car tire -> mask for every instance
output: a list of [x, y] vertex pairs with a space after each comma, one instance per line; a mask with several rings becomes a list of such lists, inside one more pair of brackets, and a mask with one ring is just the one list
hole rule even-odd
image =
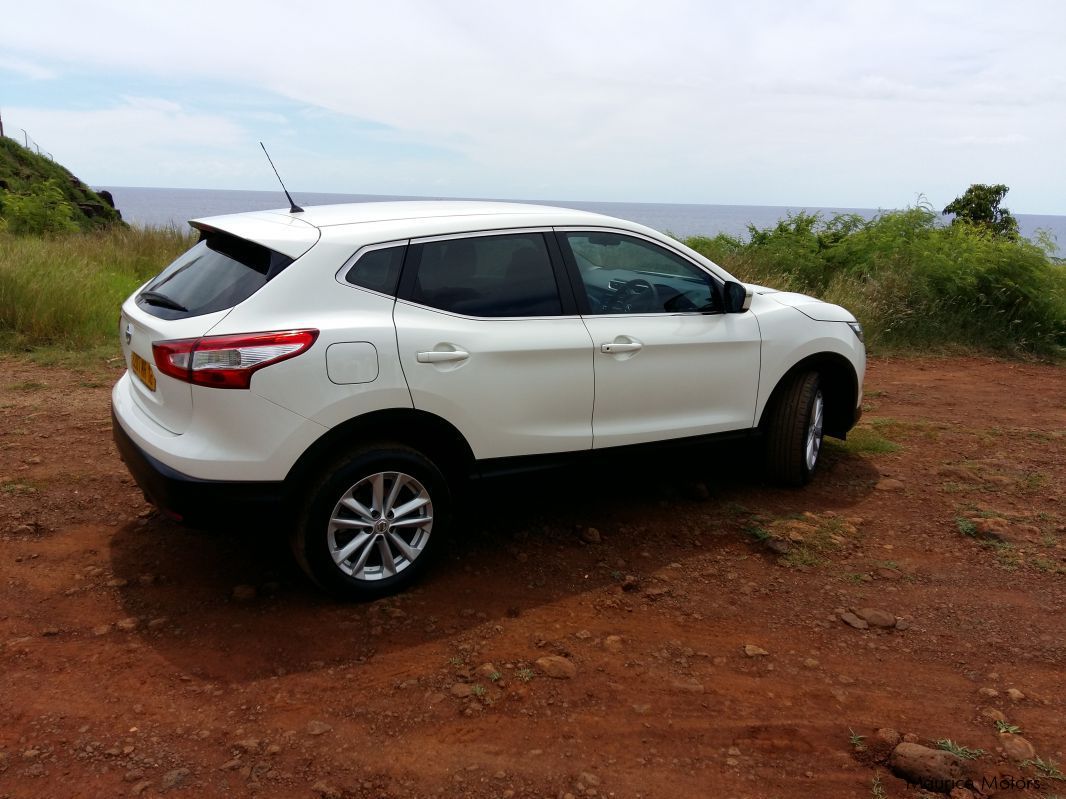
[[809, 482], [817, 467], [823, 442], [824, 400], [818, 372], [799, 372], [788, 378], [770, 410], [765, 431], [766, 438], [765, 461], [767, 475], [776, 482], [792, 486], [803, 486]]
[[330, 466], [310, 491], [291, 538], [292, 549], [303, 571], [322, 589], [346, 599], [371, 599], [395, 593], [408, 587], [424, 572], [448, 529], [451, 501], [448, 483], [436, 465], [419, 451], [397, 444], [386, 444], [353, 451]]

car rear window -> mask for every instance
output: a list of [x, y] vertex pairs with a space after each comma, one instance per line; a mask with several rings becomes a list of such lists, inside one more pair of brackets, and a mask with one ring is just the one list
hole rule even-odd
[[214, 231], [202, 233], [200, 242], [181, 255], [139, 293], [136, 302], [144, 311], [164, 319], [186, 318], [228, 309], [245, 300], [293, 262], [292, 258], [255, 243], [224, 233]]

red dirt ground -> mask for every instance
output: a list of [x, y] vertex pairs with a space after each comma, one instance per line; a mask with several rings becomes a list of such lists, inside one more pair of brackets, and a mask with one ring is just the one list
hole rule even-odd
[[[296, 797], [894, 797], [922, 795], [888, 770], [878, 727], [982, 749], [989, 770], [1004, 764], [991, 707], [1019, 726], [1042, 760], [1066, 767], [1066, 505], [1066, 369], [977, 358], [872, 360], [864, 421], [848, 447], [830, 447], [815, 483], [799, 491], [766, 487], [730, 450], [707, 451], [699, 467], [650, 463], [602, 474], [567, 473], [481, 484], [472, 492], [446, 555], [417, 589], [373, 604], [341, 604], [304, 583], [271, 531], [239, 528], [225, 534], [183, 530], [155, 514], [132, 483], [110, 442], [108, 400], [114, 369], [72, 371], [7, 357], [0, 382], [0, 797], [223, 796]], [[854, 629], [840, 620], [841, 611], [868, 607], [884, 609], [907, 629]], [[999, 795], [1066, 795], [1066, 786], [1028, 765], [1013, 772], [1042, 779], [1040, 789]], [[571, 679], [548, 678], [536, 660], [560, 654], [577, 667]], [[254, 586], [254, 598], [236, 599], [234, 586]]]

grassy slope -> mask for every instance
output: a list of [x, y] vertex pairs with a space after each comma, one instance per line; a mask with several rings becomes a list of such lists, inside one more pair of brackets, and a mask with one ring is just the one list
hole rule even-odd
[[[61, 165], [31, 151], [9, 138], [0, 136], [0, 181], [6, 184], [7, 190], [16, 193], [24, 192], [31, 187], [50, 179], [54, 180], [66, 198], [75, 208], [74, 220], [80, 229], [85, 231], [107, 227], [120, 221], [120, 215], [97, 194]], [[87, 215], [82, 207], [92, 207], [92, 215]]]

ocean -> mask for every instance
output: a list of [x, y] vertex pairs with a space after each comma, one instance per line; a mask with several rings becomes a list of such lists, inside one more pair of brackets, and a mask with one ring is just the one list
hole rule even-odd
[[[789, 213], [801, 211], [830, 216], [839, 212], [855, 213], [869, 218], [878, 213], [877, 209], [768, 206], [678, 204], [615, 202], [531, 200], [537, 203], [584, 210], [631, 220], [677, 236], [728, 234], [745, 237], [749, 223], [761, 228], [772, 226]], [[258, 191], [127, 187], [105, 186], [127, 222], [140, 226], [176, 226], [183, 229], [189, 219], [254, 210], [263, 210], [288, 206], [281, 191]], [[1047, 230], [1061, 246], [1066, 246], [1066, 216], [1016, 214], [1022, 235], [1032, 238], [1039, 229]], [[297, 192], [294, 197], [299, 204], [307, 205], [411, 199], [455, 199], [439, 198]]]

